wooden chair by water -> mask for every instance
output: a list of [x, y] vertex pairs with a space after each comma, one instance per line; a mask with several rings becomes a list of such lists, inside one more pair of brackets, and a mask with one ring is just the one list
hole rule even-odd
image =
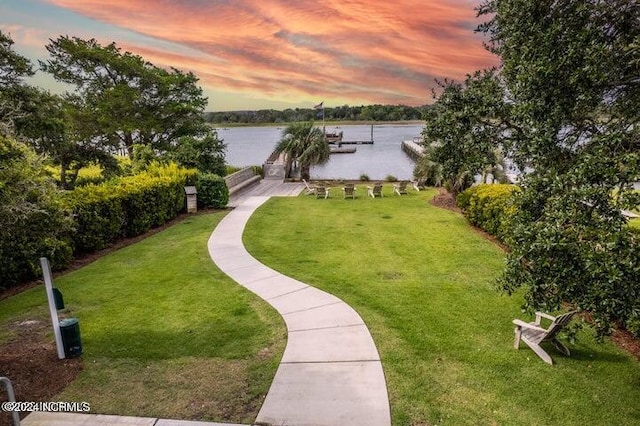
[[355, 185], [351, 183], [346, 183], [342, 189], [343, 191], [343, 197], [344, 199], [349, 198], [355, 199], [355, 193], [356, 189]]
[[311, 187], [308, 182], [304, 179], [302, 179], [302, 180], [305, 185], [305, 187], [306, 195], [310, 195], [315, 194], [315, 189], [312, 185]]
[[406, 181], [401, 181], [401, 182], [393, 184], [393, 188], [394, 194], [402, 195], [406, 195], [407, 193], [407, 186], [408, 182]]
[[368, 190], [368, 195], [372, 197], [373, 198], [379, 197], [383, 198], [382, 188], [382, 184], [378, 182], [373, 185], [375, 186], [367, 186]]
[[329, 196], [329, 189], [327, 186], [323, 185], [316, 185], [314, 188], [316, 199], [321, 198], [327, 199]]
[[[543, 360], [550, 365], [554, 364], [551, 358], [540, 345], [542, 342], [549, 342], [560, 352], [567, 356], [570, 356], [569, 349], [557, 339], [557, 335], [571, 320], [577, 311], [572, 311], [556, 317], [540, 312], [536, 312], [536, 318], [534, 322], [530, 323], [525, 322], [518, 319], [512, 320], [515, 325], [515, 338], [514, 345], [515, 349], [519, 349], [519, 343], [521, 339], [526, 344]], [[541, 324], [542, 317], [552, 322], [547, 329], [543, 328]]]
[[411, 181], [411, 183], [414, 189], [419, 192], [420, 191], [425, 188], [424, 180], [414, 180], [416, 181]]

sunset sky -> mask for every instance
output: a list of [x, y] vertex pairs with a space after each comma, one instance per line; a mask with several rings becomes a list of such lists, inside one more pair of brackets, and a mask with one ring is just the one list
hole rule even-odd
[[[178, 68], [195, 72], [209, 100], [209, 110], [215, 111], [272, 108], [308, 108], [321, 101], [327, 106], [371, 104], [375, 103], [419, 105], [432, 102], [430, 90], [436, 79], [447, 77], [460, 80], [468, 73], [497, 64], [497, 59], [483, 49], [482, 36], [472, 31], [480, 22], [475, 16], [474, 8], [480, 0], [103, 0], [0, 0], [0, 28], [15, 40], [15, 50], [33, 61], [47, 59], [45, 47], [49, 39], [64, 35], [94, 38], [104, 45], [113, 41], [121, 48], [139, 55], [158, 66]], [[39, 72], [32, 83], [57, 91], [62, 90], [51, 77]]]

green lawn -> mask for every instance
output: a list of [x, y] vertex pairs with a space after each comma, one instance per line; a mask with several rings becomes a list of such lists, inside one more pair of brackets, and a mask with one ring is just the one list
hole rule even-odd
[[[535, 425], [640, 424], [640, 365], [610, 343], [596, 344], [589, 330], [581, 332], [570, 359], [551, 351], [557, 365], [547, 366], [525, 347], [513, 351], [511, 319], [522, 316], [519, 297], [510, 298], [495, 291], [493, 282], [502, 267], [503, 251], [470, 228], [462, 216], [430, 206], [431, 191], [393, 197], [387, 183], [385, 199], [365, 198], [362, 185], [357, 200], [343, 200], [336, 188], [327, 201], [307, 197], [271, 199], [250, 220], [244, 239], [251, 252], [270, 266], [341, 297], [359, 312], [370, 328], [381, 355], [388, 384], [393, 420], [395, 425], [460, 424]], [[111, 254], [79, 270], [55, 279], [65, 296], [67, 314], [79, 317], [84, 345], [84, 372], [56, 400], [89, 401], [93, 412], [251, 423], [272, 380], [287, 336], [281, 319], [269, 306], [227, 278], [210, 261], [205, 242], [224, 213], [208, 215], [195, 216], [141, 242]], [[39, 287], [0, 302], [0, 342], [13, 338], [11, 325], [20, 320], [48, 318], [43, 289]]]
[[[90, 402], [92, 412], [169, 418], [243, 422], [253, 422], [274, 375], [286, 341], [285, 327], [279, 315], [265, 303], [236, 284], [217, 269], [209, 257], [206, 242], [224, 212], [192, 217], [139, 243], [114, 252], [83, 268], [56, 279], [56, 285], [63, 292], [68, 314], [79, 318], [84, 349], [84, 372], [55, 400], [84, 401]], [[40, 286], [19, 295], [0, 302], [0, 330], [20, 319], [41, 319], [47, 321], [48, 313], [44, 289]], [[0, 339], [12, 338], [11, 333], [4, 333]]]
[[572, 357], [566, 358], [550, 350], [556, 364], [549, 367], [523, 345], [520, 351], [513, 350], [512, 318], [529, 318], [520, 312], [521, 296], [508, 297], [495, 291], [494, 280], [503, 267], [503, 251], [471, 228], [461, 215], [431, 206], [427, 201], [435, 194], [431, 191], [393, 197], [387, 183], [383, 200], [367, 198], [361, 185], [357, 200], [342, 200], [339, 189], [333, 189], [329, 200], [317, 200], [312, 197], [270, 199], [250, 220], [244, 238], [250, 252], [271, 267], [338, 296], [355, 308], [369, 326], [382, 358], [390, 397], [394, 425], [452, 424], [541, 425], [640, 424], [640, 365], [610, 343], [597, 344], [589, 327], [578, 335], [577, 343], [570, 346]]

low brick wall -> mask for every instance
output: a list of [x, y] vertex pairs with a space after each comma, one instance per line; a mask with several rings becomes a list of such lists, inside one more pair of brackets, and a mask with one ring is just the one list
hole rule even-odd
[[255, 175], [254, 171], [252, 167], [247, 167], [245, 168], [225, 177], [226, 184], [229, 190], [229, 194], [231, 195], [243, 189], [260, 181], [262, 176]]

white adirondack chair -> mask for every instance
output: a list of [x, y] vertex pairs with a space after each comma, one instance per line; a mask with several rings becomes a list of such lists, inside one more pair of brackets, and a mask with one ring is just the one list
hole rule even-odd
[[[557, 339], [557, 335], [571, 320], [577, 311], [572, 311], [556, 317], [540, 312], [536, 312], [536, 318], [534, 322], [528, 323], [518, 319], [513, 320], [515, 326], [515, 335], [514, 348], [519, 350], [519, 343], [521, 339], [526, 344], [543, 360], [550, 365], [554, 364], [551, 358], [539, 344], [543, 342], [549, 342], [560, 352], [567, 356], [570, 356], [569, 349]], [[542, 317], [551, 321], [551, 323], [547, 329], [543, 328], [541, 324]]]
[[406, 195], [407, 193], [407, 186], [408, 182], [406, 181], [401, 181], [401, 182], [393, 184], [393, 188], [394, 194], [402, 195]]
[[356, 188], [354, 184], [348, 183], [342, 188], [343, 192], [343, 198], [345, 199], [348, 197], [355, 199], [355, 194]]
[[302, 180], [305, 185], [306, 195], [311, 195], [315, 194], [315, 188], [314, 186], [310, 186], [308, 182], [304, 179], [302, 179]]
[[368, 195], [372, 197], [373, 198], [379, 197], [383, 198], [382, 188], [382, 184], [378, 182], [377, 182], [372, 186], [367, 186], [368, 191]]
[[316, 185], [315, 187], [315, 191], [316, 199], [321, 198], [327, 199], [329, 196], [329, 189], [327, 186], [321, 185]]

